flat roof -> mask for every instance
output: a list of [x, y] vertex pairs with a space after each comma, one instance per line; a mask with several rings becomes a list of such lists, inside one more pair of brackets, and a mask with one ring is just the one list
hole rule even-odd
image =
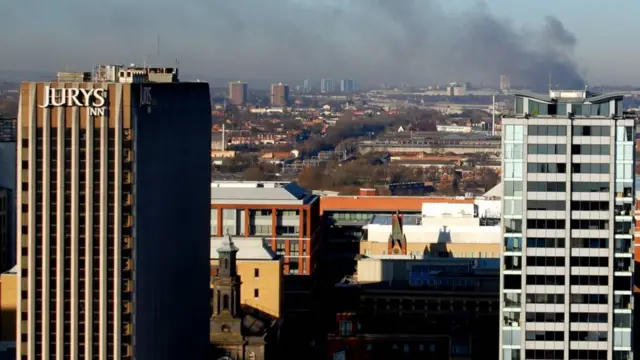
[[404, 212], [409, 211], [422, 212], [422, 203], [443, 203], [470, 204], [474, 203], [474, 198], [435, 197], [413, 196], [330, 196], [320, 198], [320, 209], [321, 215], [325, 211], [382, 211], [393, 212], [397, 211]]
[[314, 202], [318, 197], [296, 183], [291, 182], [281, 187], [279, 183], [269, 183], [270, 186], [265, 186], [259, 187], [265, 183], [228, 182], [223, 186], [216, 186], [216, 183], [212, 184], [211, 195], [211, 204], [241, 204], [264, 205], [302, 205]]
[[583, 91], [575, 90], [551, 90], [555, 94], [561, 94], [563, 91], [568, 92], [582, 92], [585, 97], [552, 97], [551, 94], [543, 94], [526, 91], [516, 91], [512, 93], [518, 97], [525, 97], [548, 103], [556, 102], [565, 103], [598, 103], [616, 99], [622, 99], [628, 93], [620, 92], [614, 92], [603, 94], [597, 94], [582, 90]]
[[[264, 239], [260, 237], [232, 237], [234, 246], [238, 248], [237, 259], [240, 260], [273, 260], [277, 258], [277, 256], [269, 247], [264, 244]], [[224, 237], [211, 237], [211, 250], [210, 259], [214, 260], [219, 258], [218, 249], [224, 245]]]

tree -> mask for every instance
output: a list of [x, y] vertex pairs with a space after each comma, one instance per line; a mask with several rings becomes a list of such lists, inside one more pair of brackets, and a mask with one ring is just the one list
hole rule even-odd
[[315, 190], [324, 188], [325, 176], [321, 168], [313, 167], [305, 167], [299, 172], [297, 179], [298, 184], [306, 189]]
[[244, 180], [253, 181], [258, 181], [265, 180], [265, 175], [263, 171], [258, 167], [254, 166], [247, 169], [242, 173], [242, 177]]
[[451, 176], [445, 173], [441, 176], [440, 181], [437, 186], [438, 191], [442, 193], [443, 194], [449, 195], [454, 193], [453, 182], [453, 180]]

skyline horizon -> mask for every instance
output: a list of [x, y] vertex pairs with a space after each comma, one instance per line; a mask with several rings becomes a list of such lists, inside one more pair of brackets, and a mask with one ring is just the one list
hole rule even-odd
[[[294, 87], [298, 86], [302, 87], [305, 80], [310, 80], [313, 86], [318, 88], [322, 79], [329, 79], [339, 82], [333, 85], [339, 89], [341, 80], [355, 80], [359, 88], [377, 89], [383, 86], [398, 87], [405, 84], [412, 88], [422, 88], [445, 85], [455, 82], [459, 84], [470, 83], [474, 89], [498, 89], [500, 78], [480, 81], [476, 83], [459, 79], [448, 81], [428, 83], [409, 83], [399, 80], [386, 83], [374, 83], [370, 81], [362, 80], [353, 77], [347, 78], [329, 77], [305, 78], [281, 80], [266, 75], [249, 77], [226, 77], [222, 76], [212, 77], [194, 72], [188, 72], [180, 71], [181, 82], [207, 82], [212, 88], [221, 88], [228, 87], [229, 83], [238, 81], [247, 83], [249, 87], [261, 90], [268, 90], [271, 85], [280, 83]], [[68, 69], [55, 71], [31, 70], [13, 70], [0, 68], [0, 81], [15, 83], [35, 81], [53, 81], [57, 72], [92, 72], [87, 70]], [[626, 83], [595, 83], [589, 84], [588, 82], [584, 85], [591, 88], [640, 88], [640, 84]], [[564, 87], [556, 84], [555, 89], [578, 90], [585, 87]], [[512, 83], [511, 89], [533, 89], [516, 83]], [[21, 77], [19, 79], [4, 80], [8, 77]], [[155, 65], [146, 64], [150, 67], [163, 67], [163, 65]], [[142, 66], [140, 63], [135, 66]], [[188, 79], [184, 79], [185, 75]]]
[[[179, 57], [181, 67], [198, 76], [210, 78], [210, 74], [225, 74], [223, 78], [278, 79], [290, 82], [306, 78], [352, 78], [372, 84], [396, 82], [426, 83], [444, 83], [458, 79], [474, 83], [494, 81], [500, 74], [509, 74], [513, 83], [544, 85], [549, 71], [565, 87], [574, 87], [585, 83], [614, 83], [640, 82], [634, 71], [633, 56], [607, 56], [629, 46], [620, 42], [621, 36], [630, 26], [625, 20], [633, 11], [616, 13], [616, 28], [597, 29], [578, 19], [596, 15], [600, 21], [612, 16], [584, 7], [578, 8], [582, 16], [572, 17], [576, 10], [571, 4], [559, 4], [546, 0], [539, 1], [537, 7], [529, 4], [515, 4], [505, 0], [448, 2], [432, 0], [392, 2], [388, 1], [286, 0], [256, 3], [249, 0], [239, 0], [231, 3], [198, 1], [184, 6], [169, 0], [142, 0], [135, 4], [119, 0], [103, 4], [98, 9], [80, 0], [72, 0], [62, 9], [54, 3], [35, 0], [35, 4], [5, 4], [0, 15], [0, 31], [13, 35], [0, 38], [0, 46], [3, 50], [3, 68], [17, 70], [41, 69], [53, 71], [67, 67], [74, 70], [93, 63], [113, 63], [120, 59], [141, 63], [171, 63]], [[621, 0], [611, 0], [619, 5], [626, 4]]]

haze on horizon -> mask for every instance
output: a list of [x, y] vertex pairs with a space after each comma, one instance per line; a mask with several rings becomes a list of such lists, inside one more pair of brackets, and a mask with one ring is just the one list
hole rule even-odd
[[[96, 2], [76, 0], [66, 0], [63, 7], [59, 2], [31, 0], [18, 2], [6, 2], [0, 6], [0, 56], [0, 70], [87, 71], [96, 63], [142, 63], [146, 54], [147, 63], [171, 66], [175, 58], [179, 59], [182, 72], [207, 78], [298, 82], [306, 78], [353, 78], [368, 84], [407, 82], [411, 84], [444, 83], [452, 81], [468, 81], [496, 85], [501, 74], [510, 75], [512, 85], [546, 89], [550, 73], [555, 85], [570, 88], [583, 88], [586, 69], [577, 67], [573, 53], [579, 39], [555, 17], [540, 15], [540, 26], [520, 27], [492, 13], [486, 4], [476, 3], [469, 8], [452, 11], [443, 9], [441, 0], [234, 0], [194, 0], [186, 2], [154, 0]], [[157, 35], [162, 37], [160, 59], [154, 57]]]

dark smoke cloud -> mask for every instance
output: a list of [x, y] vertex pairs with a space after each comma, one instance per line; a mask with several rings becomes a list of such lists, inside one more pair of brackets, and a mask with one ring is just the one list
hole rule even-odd
[[[29, 0], [39, 6], [15, 6], [9, 1], [0, 12], [0, 31], [16, 35], [21, 41], [0, 37], [0, 48], [11, 50], [4, 65], [34, 63], [46, 52], [48, 66], [70, 64], [86, 68], [95, 62], [140, 62], [144, 55], [154, 53], [156, 34], [162, 35], [161, 59], [147, 58], [152, 62], [164, 62], [179, 57], [184, 72], [198, 73], [205, 78], [215, 78], [298, 82], [305, 78], [353, 78], [368, 84], [405, 82], [418, 85], [436, 82], [467, 81], [496, 84], [501, 74], [510, 75], [512, 84], [543, 89], [547, 87], [549, 73], [555, 85], [577, 88], [585, 84], [571, 55], [578, 39], [555, 17], [546, 17], [541, 28], [520, 30], [506, 19], [496, 18], [483, 3], [459, 13], [447, 12], [434, 0], [195, 0], [179, 2], [171, 0], [114, 0], [97, 4], [91, 1], [65, 0], [63, 12], [50, 16], [61, 3], [42, 0]], [[42, 27], [28, 26], [37, 22], [43, 23]]]

